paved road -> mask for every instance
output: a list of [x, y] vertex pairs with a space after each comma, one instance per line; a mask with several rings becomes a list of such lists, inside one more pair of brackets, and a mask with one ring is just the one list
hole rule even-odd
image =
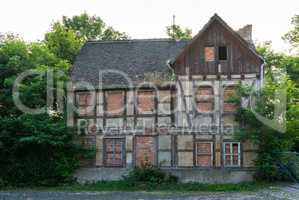
[[299, 200], [299, 186], [290, 185], [292, 186], [275, 187], [263, 191], [255, 192], [251, 192], [241, 193], [237, 192], [233, 193], [228, 192], [226, 193], [193, 193], [189, 194], [179, 193], [156, 193], [138, 192], [108, 192], [92, 193], [84, 192], [80, 193], [62, 192], [39, 192], [35, 191], [15, 192], [0, 192], [0, 200], [161, 200], [176, 200], [180, 199], [185, 200], [269, 200], [281, 200], [279, 199]]

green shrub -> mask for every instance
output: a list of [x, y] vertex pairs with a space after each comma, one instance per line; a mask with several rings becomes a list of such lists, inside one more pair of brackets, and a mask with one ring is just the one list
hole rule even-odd
[[71, 181], [73, 173], [79, 166], [79, 160], [80, 150], [79, 146], [74, 143], [75, 135], [74, 131], [70, 130], [66, 127], [65, 122], [61, 116], [48, 116], [47, 114], [37, 115], [26, 115], [24, 114], [17, 118], [0, 118], [0, 181], [5, 185], [17, 186], [40, 185], [56, 185]]
[[132, 186], [137, 186], [135, 185], [143, 184], [149, 187], [154, 187], [165, 184], [174, 184], [178, 182], [178, 177], [175, 176], [170, 174], [163, 171], [159, 168], [147, 163], [147, 164], [142, 165], [141, 167], [137, 167], [130, 172], [127, 176], [124, 176], [124, 181], [128, 184]]
[[299, 181], [299, 157], [298, 153], [292, 152], [286, 152], [282, 153], [280, 162], [277, 163], [278, 167], [279, 165], [279, 170], [281, 178], [281, 179], [286, 180]]

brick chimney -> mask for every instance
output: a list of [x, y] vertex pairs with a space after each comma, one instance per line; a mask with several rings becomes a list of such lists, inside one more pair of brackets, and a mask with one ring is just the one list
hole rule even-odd
[[244, 27], [239, 29], [237, 32], [242, 38], [251, 43], [252, 43], [252, 26], [253, 25], [249, 24], [245, 26]]

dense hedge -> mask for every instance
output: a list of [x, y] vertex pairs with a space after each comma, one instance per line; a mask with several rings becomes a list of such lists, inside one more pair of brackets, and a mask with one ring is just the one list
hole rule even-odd
[[4, 186], [11, 185], [15, 186], [42, 185], [57, 185], [71, 180], [74, 171], [79, 165], [80, 148], [74, 142], [75, 136], [74, 132], [66, 128], [64, 120], [61, 116], [48, 116], [46, 113], [41, 115], [22, 115], [17, 118], [0, 118], [0, 185]]
[[175, 184], [177, 184], [179, 179], [175, 176], [165, 172], [160, 169], [160, 168], [156, 167], [149, 163], [145, 163], [145, 164], [139, 167], [134, 168], [132, 171], [130, 171], [128, 175], [123, 177], [124, 182], [129, 186], [132, 187], [141, 187], [139, 186], [149, 189], [158, 188], [162, 185]]

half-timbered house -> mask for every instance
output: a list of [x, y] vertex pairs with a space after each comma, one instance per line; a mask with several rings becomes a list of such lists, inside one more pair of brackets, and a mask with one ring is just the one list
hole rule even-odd
[[72, 85], [68, 92], [68, 103], [72, 109], [68, 114], [68, 125], [78, 127], [80, 131], [82, 144], [96, 150], [96, 158], [88, 159], [82, 159], [82, 167], [76, 176], [81, 180], [105, 180], [118, 179], [135, 166], [139, 166], [146, 162], [159, 167], [178, 176], [185, 181], [216, 182], [237, 182], [250, 180], [254, 171], [254, 159], [256, 155], [256, 147], [248, 141], [239, 141], [235, 139], [234, 134], [240, 126], [236, 121], [235, 116], [238, 107], [246, 103], [245, 99], [240, 105], [229, 99], [234, 95], [236, 86], [240, 83], [250, 85], [257, 89], [262, 86], [264, 69], [262, 58], [258, 55], [252, 41], [251, 32], [252, 26], [248, 25], [237, 31], [229, 27], [216, 13], [196, 36], [190, 40], [150, 39], [115, 41], [89, 41], [83, 47], [74, 64], [72, 72]]

